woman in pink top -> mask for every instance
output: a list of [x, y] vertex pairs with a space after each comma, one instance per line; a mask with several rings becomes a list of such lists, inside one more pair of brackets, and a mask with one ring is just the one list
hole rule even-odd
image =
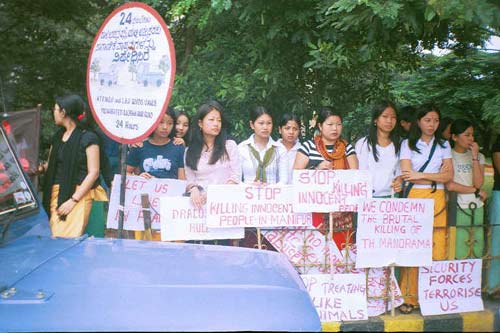
[[224, 116], [223, 109], [221, 105], [215, 101], [211, 101], [201, 105], [193, 119], [191, 126], [191, 139], [189, 147], [186, 151], [185, 156], [185, 171], [188, 184], [186, 190], [190, 195], [193, 205], [199, 208], [206, 202], [206, 186], [216, 184], [238, 184], [241, 179], [241, 168], [237, 146], [235, 142], [227, 139], [227, 122]]

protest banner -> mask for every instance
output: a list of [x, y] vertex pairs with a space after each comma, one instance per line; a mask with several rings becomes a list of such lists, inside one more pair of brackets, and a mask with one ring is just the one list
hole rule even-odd
[[358, 274], [336, 274], [332, 275], [328, 274], [301, 275], [301, 276], [315, 306], [321, 321], [323, 322], [340, 321], [349, 321], [368, 320], [368, 315], [366, 297], [366, 283], [364, 275]]
[[293, 227], [312, 225], [312, 219], [311, 214], [305, 213], [295, 213], [292, 203], [292, 194], [291, 185], [278, 185], [256, 186], [243, 184], [241, 185], [209, 185], [207, 191], [207, 227], [212, 228], [245, 227], [256, 227], [260, 228], [284, 226]]
[[[389, 284], [387, 280], [388, 275], [385, 268], [372, 268], [368, 270], [368, 277], [366, 277], [366, 269], [356, 269], [356, 256], [357, 250], [354, 244], [350, 246], [348, 250], [344, 249], [341, 253], [338, 249], [332, 242], [326, 242], [326, 236], [319, 231], [314, 229], [302, 227], [291, 230], [281, 229], [263, 230], [262, 233], [271, 244], [281, 253], [287, 256], [293, 266], [297, 268], [298, 272], [305, 275], [325, 273], [338, 274], [350, 273], [354, 274], [358, 274], [366, 279], [367, 284], [368, 304], [368, 317], [377, 316], [384, 313], [391, 308], [391, 296], [388, 290]], [[390, 276], [390, 287], [394, 295], [394, 308], [400, 305], [404, 302], [395, 276], [391, 272]]]
[[476, 311], [484, 311], [483, 302], [481, 296], [481, 281], [482, 259], [464, 259], [466, 260], [435, 261], [429, 266], [419, 268], [419, 277], [418, 294], [422, 315], [434, 315]]
[[[151, 204], [151, 209], [152, 229], [160, 229], [160, 198], [164, 196], [181, 196], [185, 190], [186, 182], [182, 180], [157, 178], [147, 179], [137, 176], [128, 176], [125, 182], [126, 190], [126, 194], [124, 206], [124, 230], [144, 230], [144, 226], [143, 215], [141, 205], [141, 194], [146, 193], [149, 195], [149, 200]], [[111, 228], [116, 229], [118, 226], [120, 202], [120, 189], [121, 175], [115, 175], [112, 185], [107, 220], [107, 228]]]
[[391, 265], [404, 266], [417, 266], [430, 265], [432, 261], [432, 230], [434, 211], [434, 201], [430, 199], [385, 199], [379, 198], [367, 200], [360, 204], [356, 236], [357, 244], [357, 259], [356, 264], [358, 268], [369, 267], [382, 267]]
[[[345, 248], [340, 252], [337, 247], [330, 243], [330, 264], [332, 268], [331, 273], [336, 274], [350, 272], [348, 273], [359, 274], [366, 277], [367, 286], [368, 308], [368, 316], [372, 317], [382, 314], [391, 309], [393, 302], [395, 307], [401, 305], [404, 301], [402, 297], [401, 291], [392, 270], [387, 274], [386, 268], [357, 268], [357, 248], [356, 244], [352, 244], [349, 248]], [[386, 280], [389, 276], [389, 281]], [[391, 292], [394, 295], [391, 297]]]
[[188, 240], [205, 240], [228, 239], [239, 239], [244, 238], [244, 228], [208, 228], [206, 224], [206, 205], [199, 209], [193, 206], [189, 197], [164, 197], [160, 198], [161, 241]]
[[293, 179], [293, 206], [296, 212], [354, 212], [358, 210], [359, 201], [372, 197], [372, 190], [371, 177], [367, 170], [294, 170]]
[[87, 73], [87, 91], [89, 105], [96, 121], [105, 134], [117, 142], [126, 143], [133, 143], [144, 140], [156, 128], [168, 106], [173, 87], [175, 72], [175, 54], [174, 45], [167, 26], [161, 16], [150, 6], [137, 2], [130, 2], [119, 7], [110, 14], [100, 28], [94, 39], [88, 58]]

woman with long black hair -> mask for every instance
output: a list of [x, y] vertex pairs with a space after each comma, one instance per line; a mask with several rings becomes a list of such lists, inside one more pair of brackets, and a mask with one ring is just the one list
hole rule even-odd
[[79, 95], [68, 95], [56, 99], [53, 112], [55, 124], [61, 127], [53, 137], [45, 179], [43, 203], [50, 217], [49, 223], [51, 228], [52, 235], [56, 237], [77, 237], [81, 236], [88, 222], [93, 200], [107, 201], [106, 193], [99, 183], [101, 148], [99, 138], [90, 128], [87, 119], [85, 102]]
[[188, 184], [186, 189], [190, 194], [191, 200], [196, 207], [201, 207], [206, 201], [206, 189], [208, 185], [219, 184], [238, 184], [241, 180], [241, 168], [238, 149], [236, 143], [232, 140], [227, 140], [227, 122], [223, 111], [223, 107], [216, 101], [210, 101], [200, 106], [191, 124], [191, 142], [185, 153], [185, 171]]
[[[404, 197], [434, 199], [433, 243], [432, 254], [433, 260], [446, 260], [446, 241], [447, 235], [446, 224], [447, 218], [444, 185], [453, 178], [453, 170], [451, 149], [448, 142], [443, 138], [438, 130], [440, 119], [440, 112], [434, 105], [423, 105], [417, 109], [416, 120], [411, 126], [408, 139], [402, 142], [400, 157], [400, 163], [403, 180], [407, 183], [404, 193]], [[412, 312], [418, 305], [418, 267], [402, 267], [400, 287], [405, 296], [404, 303], [399, 308], [402, 313], [407, 314]]]
[[376, 103], [372, 110], [372, 115], [367, 136], [360, 139], [356, 142], [355, 148], [360, 170], [369, 170], [372, 179], [373, 193], [373, 197], [390, 197], [392, 193], [397, 193], [401, 191], [402, 180], [400, 174], [399, 162], [400, 140], [396, 127], [397, 121], [397, 114], [395, 105], [388, 101]]

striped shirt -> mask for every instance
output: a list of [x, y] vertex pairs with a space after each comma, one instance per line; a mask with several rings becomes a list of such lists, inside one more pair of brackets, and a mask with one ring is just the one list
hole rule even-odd
[[[301, 146], [298, 151], [303, 154], [309, 158], [309, 161], [306, 169], [310, 169], [314, 168], [322, 162], [326, 160], [324, 158], [321, 154], [317, 149], [314, 140], [308, 140], [303, 142]], [[351, 144], [347, 143], [346, 148], [346, 157], [357, 154]], [[333, 152], [334, 145], [327, 145], [325, 146], [329, 154]]]

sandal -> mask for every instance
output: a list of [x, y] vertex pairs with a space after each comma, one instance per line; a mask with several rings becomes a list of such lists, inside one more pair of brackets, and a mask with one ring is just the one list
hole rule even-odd
[[405, 303], [404, 303], [398, 307], [399, 311], [403, 314], [408, 314], [412, 313], [415, 308], [415, 306], [411, 304]]

